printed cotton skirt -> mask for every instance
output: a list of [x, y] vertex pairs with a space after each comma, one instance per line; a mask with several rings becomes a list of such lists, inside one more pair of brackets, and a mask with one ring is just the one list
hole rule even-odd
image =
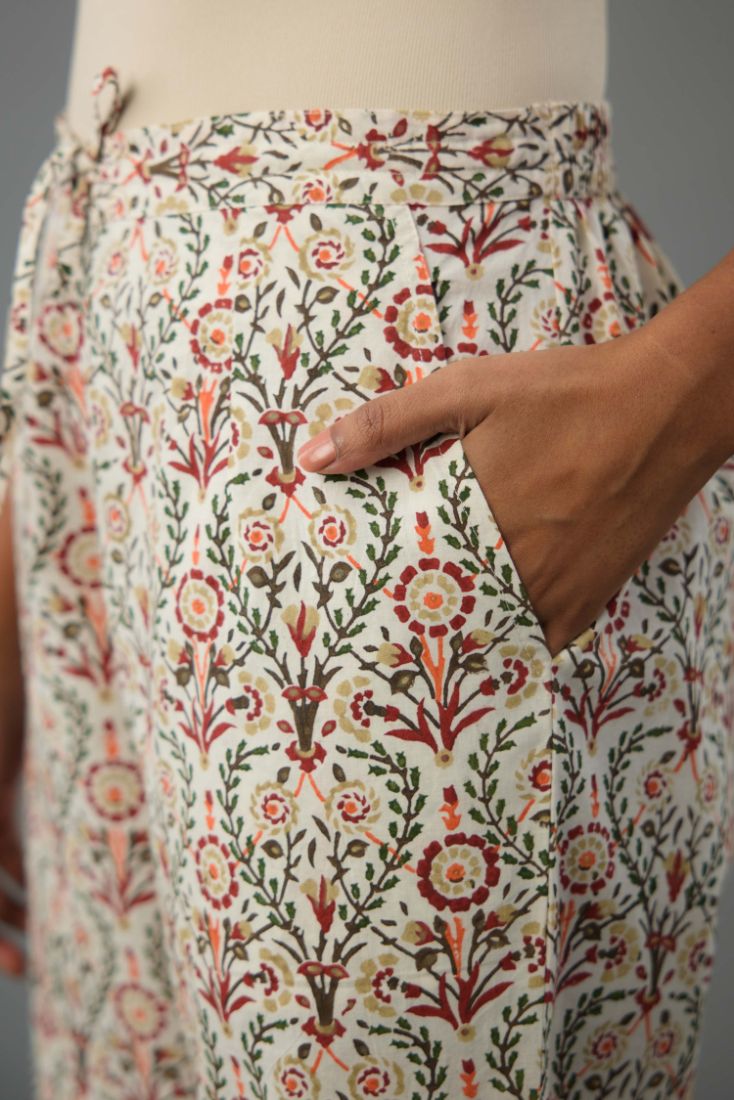
[[338, 417], [455, 359], [613, 340], [644, 324], [683, 288], [671, 264], [614, 180], [608, 100], [465, 112], [361, 108], [254, 111], [121, 130], [118, 75], [108, 67], [95, 84], [99, 141], [88, 147], [56, 116], [57, 142], [34, 179], [22, 219], [2, 385], [2, 485], [12, 487], [27, 713], [24, 797], [35, 1084], [39, 1100], [169, 1100], [455, 1100], [691, 1097], [723, 883], [732, 858], [734, 464], [718, 469], [589, 628], [553, 657], [491, 510], [491, 485], [478, 484], [456, 433], [443, 433], [351, 474], [323, 475], [299, 469], [296, 448]]

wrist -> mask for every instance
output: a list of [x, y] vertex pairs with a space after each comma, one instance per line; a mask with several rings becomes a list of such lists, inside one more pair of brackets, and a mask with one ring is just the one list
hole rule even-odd
[[689, 471], [696, 483], [694, 493], [724, 463], [734, 454], [734, 358], [720, 346], [713, 348], [702, 339], [692, 343], [690, 310], [674, 310], [675, 300], [633, 334], [642, 353], [645, 369], [657, 380], [665, 424], [664, 433], [682, 468]]
[[734, 454], [734, 311], [730, 308], [734, 295], [734, 249], [709, 272], [675, 297], [653, 318], [634, 333], [642, 345], [646, 344], [652, 357], [667, 374], [680, 400], [680, 428], [689, 430], [691, 443], [703, 464], [712, 472]]

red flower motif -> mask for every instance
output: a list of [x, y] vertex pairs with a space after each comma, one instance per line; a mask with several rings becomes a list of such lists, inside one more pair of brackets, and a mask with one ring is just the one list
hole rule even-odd
[[314, 743], [309, 750], [302, 749], [298, 741], [294, 739], [286, 748], [286, 755], [297, 764], [303, 772], [309, 773], [315, 770], [319, 763], [323, 761], [326, 757], [326, 753], [323, 747], [320, 743]]
[[201, 569], [190, 569], [182, 578], [176, 595], [176, 616], [186, 634], [204, 641], [215, 638], [224, 618], [222, 591], [218, 581], [213, 576], [206, 576]]
[[498, 883], [500, 877], [498, 848], [490, 845], [480, 836], [458, 832], [446, 836], [443, 842], [433, 841], [427, 846], [416, 868], [419, 892], [439, 911], [447, 908], [454, 912], [464, 912], [473, 906], [481, 904], [488, 898], [490, 889]]
[[264, 480], [281, 491], [288, 497], [292, 497], [305, 479], [305, 475], [299, 467], [295, 467], [289, 471], [285, 471], [281, 468], [276, 466], [266, 475]]
[[306, 1034], [311, 1035], [322, 1047], [328, 1047], [333, 1043], [334, 1039], [342, 1035], [346, 1030], [339, 1020], [334, 1019], [325, 1024], [320, 1023], [313, 1015], [302, 1026], [303, 1030]]
[[197, 874], [203, 894], [215, 909], [229, 908], [239, 892], [239, 884], [235, 877], [236, 865], [226, 845], [222, 844], [214, 833], [199, 838], [196, 851]]
[[570, 829], [559, 846], [560, 858], [560, 876], [563, 887], [576, 894], [584, 894], [590, 891], [594, 894], [598, 893], [614, 875], [613, 847], [611, 843], [609, 830], [598, 821], [594, 821], [586, 826], [579, 824]]
[[213, 160], [213, 164], [217, 167], [231, 174], [242, 177], [248, 174], [251, 166], [259, 159], [257, 155], [249, 153], [241, 146], [235, 146], [226, 153], [220, 155]]
[[[195, 358], [202, 366], [214, 373], [220, 373], [224, 370], [229, 370], [232, 364], [231, 343], [231, 334], [228, 327], [224, 322], [217, 324], [218, 315], [226, 317], [233, 310], [233, 298], [218, 298], [204, 304], [199, 310], [197, 316], [192, 323], [190, 345]], [[222, 348], [221, 354], [217, 353]]]
[[443, 343], [433, 300], [431, 283], [418, 283], [414, 288], [404, 287], [394, 296], [393, 302], [386, 307], [384, 315], [386, 340], [395, 347], [396, 352], [402, 359], [409, 358], [419, 362], [429, 362], [434, 359], [445, 360], [453, 354], [451, 348]]
[[452, 560], [442, 563], [435, 557], [418, 559], [417, 567], [412, 564], [405, 567], [393, 592], [395, 612], [401, 622], [408, 624], [410, 630], [420, 635], [440, 636], [459, 629], [466, 622], [466, 616], [474, 607], [475, 597], [467, 594], [474, 589], [475, 576], [464, 572]]

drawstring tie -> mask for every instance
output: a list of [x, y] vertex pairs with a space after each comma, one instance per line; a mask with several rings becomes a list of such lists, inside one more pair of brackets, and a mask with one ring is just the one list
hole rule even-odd
[[[83, 254], [88, 235], [89, 196], [92, 179], [104, 151], [106, 140], [115, 130], [127, 97], [121, 96], [118, 72], [113, 66], [107, 66], [96, 74], [91, 89], [95, 122], [93, 140], [87, 144], [73, 131], [64, 110], [54, 117], [55, 146], [41, 164], [32, 180], [23, 208], [12, 278], [10, 303], [7, 309], [3, 368], [0, 374], [0, 509], [3, 501], [11, 468], [11, 457], [14, 428], [20, 420], [31, 347], [31, 328], [37, 318], [35, 307], [40, 281], [39, 262], [52, 218], [58, 206], [51, 198], [67, 195], [68, 209], [64, 203], [59, 220], [59, 238], [54, 242], [56, 256], [69, 247], [78, 247]], [[69, 278], [64, 269], [58, 273], [61, 279]]]

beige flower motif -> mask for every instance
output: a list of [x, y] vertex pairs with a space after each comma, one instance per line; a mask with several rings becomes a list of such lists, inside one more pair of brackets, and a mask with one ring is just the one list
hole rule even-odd
[[307, 277], [326, 282], [339, 278], [349, 269], [354, 261], [354, 245], [351, 238], [339, 228], [325, 229], [309, 234], [299, 249], [299, 266]]
[[506, 694], [502, 704], [507, 707], [519, 707], [527, 700], [535, 696], [547, 673], [546, 663], [542, 652], [535, 643], [529, 642], [521, 645], [517, 643], [508, 643], [498, 648], [504, 671], [499, 678], [504, 685]]
[[281, 614], [281, 620], [288, 628], [293, 628], [292, 633], [294, 640], [303, 641], [315, 632], [320, 620], [320, 613], [314, 605], [289, 604]]
[[234, 155], [230, 158], [229, 162], [231, 166], [230, 170], [234, 176], [243, 179], [251, 175], [253, 170], [260, 160], [260, 151], [257, 145], [246, 141], [241, 141]]
[[293, 973], [284, 955], [272, 951], [266, 946], [261, 946], [259, 953], [259, 958], [261, 962], [261, 974], [257, 976], [260, 981], [263, 976], [270, 976], [270, 980], [265, 982], [264, 987], [260, 986], [263, 994], [263, 1005], [266, 1011], [272, 1014], [277, 1012], [291, 1000], [294, 978]]
[[167, 214], [184, 214], [189, 212], [189, 202], [183, 197], [172, 194], [154, 205], [152, 213], [156, 216], [161, 216]]
[[394, 969], [399, 960], [398, 956], [390, 952], [383, 952], [376, 957], [367, 958], [361, 965], [361, 975], [355, 979], [354, 989], [363, 996], [366, 1010], [372, 1015], [376, 1014], [388, 1018], [397, 1015], [393, 1002], [394, 992], [398, 988], [399, 981]]
[[637, 790], [640, 803], [653, 810], [660, 808], [668, 804], [672, 798], [675, 773], [669, 765], [665, 765], [654, 762], [643, 769], [637, 779]]
[[544, 345], [551, 345], [558, 342], [560, 333], [558, 300], [554, 297], [546, 297], [539, 300], [535, 305], [529, 319], [529, 325], [536, 338]]
[[423, 946], [431, 940], [432, 935], [430, 927], [424, 922], [409, 919], [406, 923], [401, 934], [401, 939], [405, 942], [414, 946]]
[[271, 1073], [276, 1089], [275, 1100], [319, 1100], [321, 1093], [321, 1085], [318, 1077], [311, 1072], [308, 1064], [295, 1055], [289, 1054], [282, 1056], [275, 1062]]
[[[328, 880], [324, 880], [318, 881], [312, 878], [303, 881], [300, 885], [299, 889], [306, 897], [313, 901], [317, 901], [321, 904], [327, 904], [338, 899], [340, 892], [337, 884]], [[321, 896], [322, 884], [325, 897]]]
[[143, 783], [138, 765], [130, 761], [113, 759], [96, 762], [88, 769], [85, 779], [85, 785], [90, 802], [100, 816], [113, 821], [128, 820], [137, 814], [143, 803]]
[[110, 540], [117, 542], [124, 542], [130, 533], [131, 525], [130, 513], [127, 505], [123, 498], [113, 492], [105, 495], [103, 507], [104, 525]]
[[708, 539], [709, 544], [713, 552], [718, 555], [728, 555], [732, 541], [734, 530], [731, 519], [724, 514], [715, 515], [709, 528]]
[[124, 321], [120, 326], [119, 332], [122, 339], [131, 353], [134, 351], [140, 351], [142, 341], [140, 328]]
[[611, 923], [606, 930], [605, 934], [608, 940], [608, 944], [604, 950], [604, 968], [602, 976], [602, 980], [607, 983], [616, 981], [628, 973], [636, 964], [641, 952], [639, 931], [626, 920], [619, 920]]
[[[669, 699], [677, 697], [681, 689], [681, 683], [678, 663], [673, 659], [657, 653], [651, 661], [647, 659], [644, 664], [644, 673], [647, 689], [646, 693], [647, 703], [645, 710], [645, 717], [652, 717], [660, 708], [666, 709]], [[642, 650], [641, 658], [644, 658], [645, 650], [653, 647], [654, 643], [647, 635], [632, 635], [632, 640], [637, 648]]]
[[334, 711], [343, 730], [355, 736], [358, 741], [366, 743], [372, 739], [370, 730], [372, 719], [367, 709], [373, 700], [374, 691], [372, 678], [361, 674], [357, 674], [351, 678], [343, 681], [337, 686], [334, 701]]
[[246, 941], [252, 937], [253, 933], [253, 925], [249, 920], [241, 919], [233, 924], [233, 930], [241, 940]]
[[253, 432], [252, 426], [244, 409], [238, 406], [231, 406], [233, 441], [237, 446], [230, 454], [228, 458], [228, 465], [233, 466], [244, 459], [249, 454], [251, 447], [251, 440]]
[[[535, 247], [539, 253], [548, 255], [548, 263], [552, 270], [557, 273], [561, 271], [563, 260], [563, 252], [559, 241], [553, 234], [553, 227], [551, 227], [551, 231], [549, 236], [536, 240]], [[558, 292], [562, 295], [562, 291]]]
[[233, 311], [229, 308], [214, 308], [207, 310], [205, 306], [199, 313], [199, 318], [195, 321], [197, 350], [196, 360], [208, 369], [218, 373], [230, 367], [232, 358], [235, 335], [235, 325]]
[[538, 747], [533, 749], [524, 757], [515, 773], [515, 779], [518, 792], [522, 799], [528, 801], [532, 800], [535, 808], [548, 805], [551, 799], [552, 773], [552, 752], [542, 747]]
[[416, 357], [422, 350], [426, 352], [433, 351], [441, 342], [441, 330], [435, 301], [431, 295], [416, 291], [386, 312], [391, 318], [391, 326], [394, 330], [394, 341], [399, 348], [415, 349]]
[[263, 241], [251, 236], [247, 236], [240, 239], [236, 259], [236, 269], [235, 273], [237, 289], [243, 291], [254, 287], [261, 283], [268, 275], [270, 271], [271, 252], [269, 248]]
[[547, 943], [544, 929], [538, 920], [529, 920], [519, 926], [523, 937], [523, 948], [527, 970], [525, 981], [528, 988], [533, 989], [539, 989], [545, 987], [547, 960]]
[[372, 1100], [376, 1097], [383, 1097], [395, 1100], [405, 1094], [404, 1074], [400, 1065], [394, 1061], [369, 1055], [353, 1063], [346, 1084], [350, 1100]]
[[254, 820], [259, 828], [271, 836], [294, 826], [298, 820], [299, 812], [298, 805], [291, 792], [281, 784], [269, 781], [258, 785], [253, 792], [250, 801], [250, 809]]
[[241, 696], [237, 706], [237, 716], [246, 734], [255, 735], [260, 732], [268, 730], [272, 725], [272, 720], [276, 707], [275, 697], [269, 689], [269, 681], [263, 676], [254, 674], [248, 670], [243, 670], [238, 673], [238, 678], [241, 685]]
[[167, 237], [156, 237], [151, 245], [146, 266], [150, 282], [156, 285], [164, 285], [172, 279], [179, 265], [179, 253], [176, 241]]
[[616, 1066], [623, 1060], [628, 1043], [624, 1029], [620, 1026], [611, 1023], [603, 1022], [592, 1031], [585, 1043], [585, 1051], [588, 1061], [601, 1069], [608, 1069]]
[[400, 659], [403, 652], [400, 647], [392, 643], [386, 642], [382, 642], [378, 648], [376, 654], [376, 659], [378, 663], [386, 665], [388, 667], [395, 667], [400, 663]]
[[101, 583], [103, 560], [100, 550], [99, 536], [97, 530], [85, 528], [68, 534], [59, 554], [60, 565], [65, 575], [74, 583], [83, 587], [91, 585], [97, 586]]
[[414, 202], [424, 203], [429, 205], [441, 203], [446, 197], [445, 189], [434, 186], [430, 186], [417, 181], [405, 186], [397, 187], [390, 192], [390, 201], [397, 203]]
[[329, 402], [321, 402], [313, 411], [307, 426], [309, 437], [313, 437], [332, 424], [337, 418], [346, 414], [355, 407], [355, 403], [350, 397], [339, 397]]
[[683, 1045], [684, 1039], [683, 1030], [675, 1020], [669, 1018], [654, 1029], [651, 1040], [648, 1044], [647, 1049], [653, 1063], [666, 1067], [674, 1064]]
[[172, 378], [169, 384], [168, 390], [170, 395], [175, 401], [179, 401], [183, 399], [190, 385], [190, 380], [184, 376], [178, 375]]
[[484, 154], [483, 161], [491, 167], [505, 168], [508, 164], [514, 148], [514, 142], [510, 134], [506, 133], [492, 137], [490, 142], [491, 148]]
[[360, 388], [372, 392], [374, 392], [378, 390], [383, 381], [383, 374], [377, 365], [368, 362], [361, 370], [357, 381]]
[[177, 798], [177, 782], [173, 767], [169, 761], [164, 759], [159, 759], [156, 763], [156, 769], [158, 776], [158, 785], [164, 804], [170, 809], [174, 808]]
[[480, 262], [473, 262], [465, 266], [465, 276], [471, 281], [479, 281], [485, 276], [485, 265]]
[[703, 926], [699, 926], [688, 931], [682, 939], [676, 956], [678, 977], [683, 984], [691, 989], [705, 985], [710, 978], [710, 970], [713, 959], [714, 942], [712, 930]]
[[311, 173], [300, 173], [295, 176], [293, 182], [293, 188], [296, 197], [295, 201], [306, 204], [311, 203], [337, 203], [345, 201], [342, 196], [342, 189], [339, 184], [338, 177], [325, 171], [318, 175]]
[[448, 768], [452, 766], [454, 762], [454, 755], [452, 751], [446, 748], [440, 748], [434, 755], [433, 759], [434, 765], [438, 768]]
[[705, 814], [710, 814], [720, 798], [721, 788], [721, 777], [719, 771], [709, 765], [701, 770], [697, 783], [696, 798], [698, 804]]
[[75, 359], [81, 347], [84, 334], [81, 311], [75, 303], [63, 303], [44, 306], [37, 324], [41, 341], [54, 353], [69, 361]]
[[591, 318], [591, 326], [594, 342], [599, 343], [621, 336], [626, 330], [618, 305], [614, 302], [604, 302]]
[[262, 563], [270, 560], [280, 549], [284, 540], [283, 528], [270, 513], [261, 508], [247, 507], [239, 515], [237, 521], [237, 536], [239, 548], [249, 563]]
[[151, 437], [156, 448], [160, 448], [162, 428], [164, 420], [165, 410], [165, 406], [161, 403], [156, 403], [149, 409], [149, 413], [151, 420]]
[[546, 197], [551, 198], [560, 196], [564, 194], [562, 171], [558, 162], [554, 160], [546, 163], [543, 167], [542, 188]]
[[296, 113], [294, 120], [294, 131], [297, 135], [318, 143], [329, 144], [335, 139], [343, 138], [339, 126], [340, 114], [326, 108], [314, 107]]
[[583, 651], [586, 647], [591, 645], [596, 635], [596, 631], [592, 625], [586, 628], [578, 635], [573, 638], [571, 643]]
[[138, 1041], [149, 1041], [157, 1037], [163, 1028], [166, 1017], [166, 1007], [163, 1001], [152, 992], [137, 982], [129, 981], [116, 986], [112, 999], [120, 1021], [130, 1034]]
[[[494, 907], [494, 911], [499, 921], [506, 926], [514, 919], [518, 911], [516, 906], [509, 902], [505, 902]], [[535, 922], [530, 922], [536, 925], [538, 933], [541, 926]]]
[[309, 538], [314, 548], [320, 556], [328, 558], [342, 558], [356, 542], [357, 534], [357, 525], [353, 514], [344, 508], [325, 505], [313, 513], [307, 529]]
[[380, 816], [380, 801], [372, 787], [367, 785], [361, 780], [353, 780], [340, 783], [332, 788], [324, 803], [324, 812], [335, 827], [348, 834], [362, 836], [366, 828], [372, 829]]
[[223, 230], [226, 236], [232, 236], [238, 231], [240, 208], [235, 209], [226, 209], [221, 211], [223, 222]]
[[115, 241], [106, 251], [103, 266], [103, 271], [106, 278], [113, 281], [117, 281], [125, 272], [128, 266], [129, 252], [122, 241]]

